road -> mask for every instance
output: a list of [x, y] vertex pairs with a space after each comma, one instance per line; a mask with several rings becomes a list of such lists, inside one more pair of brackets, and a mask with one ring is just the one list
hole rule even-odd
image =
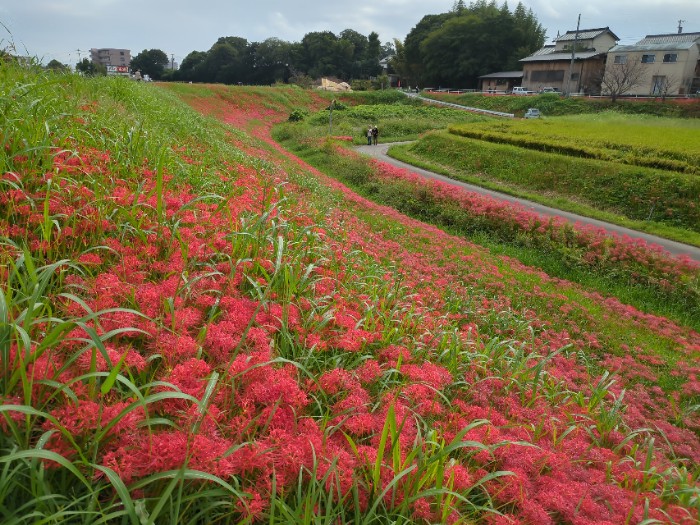
[[424, 177], [444, 182], [477, 193], [490, 196], [497, 199], [519, 204], [531, 211], [548, 216], [558, 216], [570, 222], [594, 226], [619, 235], [643, 240], [647, 243], [657, 245], [676, 256], [685, 255], [696, 261], [700, 262], [700, 248], [673, 241], [627, 228], [560, 210], [470, 184], [454, 180], [442, 175], [419, 168], [392, 158], [387, 155], [387, 150], [392, 144], [380, 144], [376, 146], [369, 146], [365, 145], [357, 147], [357, 152], [376, 158], [400, 168], [404, 168]]

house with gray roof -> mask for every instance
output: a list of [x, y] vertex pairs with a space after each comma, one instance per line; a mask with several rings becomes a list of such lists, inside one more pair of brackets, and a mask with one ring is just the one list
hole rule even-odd
[[480, 76], [478, 77], [479, 81], [479, 90], [483, 92], [496, 93], [506, 93], [512, 91], [513, 87], [520, 86], [522, 82], [523, 72], [521, 71], [503, 71]]
[[638, 70], [638, 79], [626, 94], [642, 96], [659, 96], [693, 94], [700, 90], [700, 32], [684, 33], [649, 35], [633, 45], [618, 45], [609, 50], [605, 74], [615, 75], [615, 69], [624, 65], [628, 68], [632, 67]]
[[557, 36], [553, 43], [520, 60], [523, 65], [522, 86], [533, 91], [538, 91], [544, 87], [553, 87], [564, 93], [575, 93], [598, 94], [600, 90], [600, 79], [604, 71], [607, 52], [620, 40], [608, 27], [568, 31], [563, 35]]

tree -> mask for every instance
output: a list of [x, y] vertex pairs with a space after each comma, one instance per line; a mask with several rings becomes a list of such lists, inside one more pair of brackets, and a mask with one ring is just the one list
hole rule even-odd
[[240, 50], [228, 43], [224, 42], [216, 42], [209, 51], [204, 65], [205, 77], [205, 81], [228, 84], [232, 84], [245, 81], [239, 67], [243, 62]]
[[480, 75], [519, 67], [518, 61], [541, 47], [544, 43], [545, 31], [533, 14], [520, 3], [512, 14], [506, 2], [500, 7], [493, 1], [480, 0], [466, 7], [463, 2], [455, 2], [452, 11], [438, 15], [427, 15], [411, 31], [404, 42], [404, 55], [399, 69], [405, 79], [412, 83], [466, 87], [475, 86]]
[[409, 85], [410, 71], [406, 61], [404, 44], [398, 39], [394, 39], [394, 44], [395, 52], [392, 58], [390, 59], [389, 64], [392, 70], [397, 73], [401, 81]]
[[[445, 22], [451, 18], [451, 15], [446, 13], [437, 15], [426, 15], [419, 22], [409, 33], [404, 40], [402, 53], [401, 64], [397, 69], [402, 77], [407, 83], [414, 84], [426, 85], [428, 79], [425, 74], [424, 69], [424, 57], [421, 49], [421, 45], [426, 38], [434, 31], [439, 29]], [[399, 50], [397, 46], [397, 55]]]
[[379, 63], [380, 58], [382, 58], [382, 50], [379, 36], [376, 32], [372, 32], [368, 37], [368, 44], [365, 56], [364, 65], [363, 69], [367, 76], [371, 76], [372, 77], [378, 75], [382, 69]]
[[184, 59], [175, 75], [176, 80], [195, 81], [204, 81], [204, 77], [203, 64], [205, 63], [207, 56], [207, 52], [197, 51], [191, 51]]
[[136, 56], [132, 58], [130, 65], [131, 71], [140, 71], [142, 75], [149, 75], [153, 80], [158, 80], [162, 77], [164, 69], [169, 63], [168, 56], [162, 50], [156, 49], [152, 49], [150, 50], [144, 50]]
[[365, 72], [368, 44], [368, 38], [354, 30], [350, 29], [346, 29], [339, 34], [339, 41], [350, 43], [352, 46], [352, 52], [349, 58], [349, 64], [343, 64], [342, 71], [339, 76], [343, 78], [350, 79], [360, 78], [366, 76]]
[[380, 58], [384, 58], [392, 56], [396, 54], [396, 48], [394, 42], [386, 42], [381, 45], [380, 52]]
[[452, 12], [454, 12], [459, 13], [464, 11], [465, 9], [466, 11], [466, 6], [464, 0], [457, 0], [453, 3]]
[[677, 89], [680, 84], [680, 82], [677, 76], [672, 74], [662, 75], [658, 69], [652, 77], [652, 95], [661, 97], [662, 102]]
[[77, 72], [79, 72], [87, 76], [106, 76], [107, 72], [106, 67], [102, 64], [98, 64], [94, 63], [87, 58], [83, 58], [79, 63], [77, 63], [75, 68]]
[[259, 84], [272, 84], [278, 82], [288, 82], [291, 75], [290, 63], [292, 62], [292, 45], [288, 42], [275, 38], [269, 38], [264, 41], [259, 43], [254, 43], [249, 46], [250, 60], [253, 68], [251, 82]]
[[51, 70], [57, 72], [69, 72], [71, 68], [67, 65], [62, 63], [55, 59], [52, 59], [46, 66], [46, 70]]
[[[338, 51], [339, 51], [338, 40], [334, 33], [328, 31], [307, 33], [303, 38], [301, 44], [301, 52], [299, 68], [304, 70], [307, 74], [315, 78], [326, 76], [337, 76], [339, 68]], [[344, 45], [344, 51], [352, 51], [347, 40]]]
[[642, 63], [638, 60], [627, 61], [626, 56], [620, 55], [625, 57], [612, 64], [608, 63], [601, 78], [601, 85], [603, 93], [610, 96], [613, 103], [615, 103], [618, 97], [627, 93], [634, 87], [638, 85], [644, 74], [645, 69]]

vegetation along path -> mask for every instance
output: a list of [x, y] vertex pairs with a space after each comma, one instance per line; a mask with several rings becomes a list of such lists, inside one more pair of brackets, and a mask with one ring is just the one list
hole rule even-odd
[[642, 240], [650, 244], [658, 245], [674, 255], [685, 255], [696, 261], [700, 261], [700, 248], [673, 241], [620, 226], [542, 205], [537, 203], [455, 180], [450, 178], [403, 162], [388, 156], [388, 148], [394, 144], [387, 143], [374, 146], [358, 146], [357, 149], [360, 153], [368, 155], [398, 167], [408, 169], [422, 176], [441, 181], [478, 193], [521, 205], [531, 211], [548, 216], [558, 216], [570, 222], [583, 224], [601, 228], [610, 233]]

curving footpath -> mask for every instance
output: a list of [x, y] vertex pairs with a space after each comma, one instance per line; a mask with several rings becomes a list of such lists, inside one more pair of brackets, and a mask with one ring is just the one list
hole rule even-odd
[[518, 204], [533, 212], [548, 216], [558, 216], [572, 223], [578, 223], [597, 227], [618, 235], [643, 240], [648, 244], [657, 245], [676, 256], [686, 256], [700, 263], [700, 248], [673, 241], [620, 226], [549, 207], [523, 199], [483, 188], [478, 186], [458, 181], [450, 178], [397, 160], [387, 155], [388, 148], [394, 144], [388, 143], [375, 146], [360, 145], [355, 149], [361, 153], [383, 161], [400, 168], [407, 169], [424, 177], [437, 180], [474, 192], [509, 202]]

